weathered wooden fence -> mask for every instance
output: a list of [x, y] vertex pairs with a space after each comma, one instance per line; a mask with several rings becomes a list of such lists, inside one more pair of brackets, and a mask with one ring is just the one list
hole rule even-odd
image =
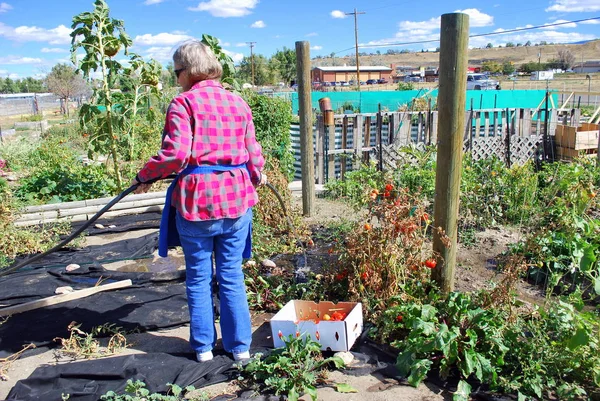
[[[326, 126], [322, 116], [318, 116], [313, 131], [315, 151], [315, 176], [317, 183], [321, 184], [332, 178], [343, 179], [345, 172], [359, 167], [360, 163], [374, 158], [382, 169], [393, 169], [403, 157], [401, 149], [409, 145], [420, 146], [437, 144], [438, 111], [406, 112], [381, 112], [377, 113], [334, 115], [334, 126]], [[464, 149], [475, 159], [487, 158], [494, 155], [503, 160], [508, 164], [521, 164], [535, 157], [542, 155], [547, 159], [553, 157], [553, 139], [557, 124], [577, 125], [579, 121], [579, 109], [549, 109], [508, 108], [504, 109], [470, 110], [465, 113], [465, 123]], [[297, 125], [291, 125], [292, 145], [296, 158], [296, 179], [300, 172], [299, 133]], [[550, 146], [544, 147], [544, 137]]]

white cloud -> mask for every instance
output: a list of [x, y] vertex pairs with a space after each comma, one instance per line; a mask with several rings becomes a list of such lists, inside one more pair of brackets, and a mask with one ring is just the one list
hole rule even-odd
[[315, 32], [312, 32], [307, 34], [306, 33], [305, 37], [312, 37], [317, 36], [319, 35]]
[[579, 23], [584, 24], [600, 24], [600, 20], [596, 19], [592, 20], [582, 21]]
[[255, 21], [252, 25], [251, 23], [251, 28], [265, 28], [266, 26], [266, 24], [261, 20], [257, 20], [259, 21]]
[[332, 10], [330, 14], [332, 18], [337, 18], [341, 19], [346, 18], [346, 16], [344, 12], [339, 10]]
[[318, 45], [316, 45], [309, 48], [312, 50], [322, 50], [323, 47]]
[[64, 53], [69, 52], [69, 50], [61, 48], [49, 48], [45, 47], [41, 49], [42, 54], [43, 53]]
[[146, 5], [152, 5], [161, 3], [165, 0], [145, 0], [144, 3]]
[[477, 9], [472, 8], [470, 9], [460, 10], [456, 10], [456, 12], [460, 12], [469, 15], [469, 23], [470, 27], [480, 27], [489, 26], [493, 25], [494, 18], [487, 14], [481, 12]]
[[9, 55], [10, 56], [0, 57], [0, 65], [10, 65], [31, 64], [38, 64], [42, 62], [42, 59], [38, 58], [24, 57]]
[[545, 29], [552, 29], [569, 28], [573, 28], [577, 27], [577, 24], [569, 21], [565, 20], [558, 19], [551, 23], [546, 23], [543, 25], [549, 25], [554, 24], [563, 23], [562, 25], [554, 26], [550, 26]]
[[211, 0], [207, 2], [201, 2], [195, 7], [189, 7], [188, 10], [193, 11], [206, 11], [216, 17], [221, 17], [225, 18], [230, 17], [241, 17], [250, 14], [252, 9], [256, 7], [258, 0]]
[[589, 12], [600, 11], [600, 2], [597, 0], [554, 0], [554, 4], [544, 10], [546, 11], [573, 12]]
[[3, 36], [10, 40], [20, 42], [46, 42], [50, 44], [67, 44], [71, 42], [70, 34], [72, 30], [63, 25], [50, 29], [41, 28], [33, 26], [20, 26], [15, 28], [0, 22], [0, 37]]
[[441, 21], [441, 17], [436, 17], [426, 21], [417, 21], [419, 22], [411, 21], [401, 21], [399, 24], [399, 29], [402, 31], [406, 31], [410, 30], [419, 29], [430, 31], [440, 28]]
[[156, 60], [162, 63], [166, 63], [172, 60], [172, 56], [174, 49], [169, 46], [165, 47], [161, 46], [154, 46], [150, 47], [144, 51], [144, 55], [147, 60], [151, 58]]
[[[504, 46], [507, 42], [511, 42], [515, 45], [519, 43], [524, 44], [529, 41], [533, 44], [543, 41], [555, 43], [570, 43], [594, 39], [597, 37], [592, 34], [583, 34], [575, 32], [563, 32], [547, 29], [543, 30], [534, 30], [521, 32], [502, 34], [486, 37], [476, 37], [470, 38], [469, 47], [485, 47], [488, 43], [492, 43], [496, 47], [500, 45]], [[538, 54], [536, 50], [534, 54]]]
[[3, 2], [1, 3], [0, 4], [0, 14], [8, 11], [12, 9], [12, 6], [7, 3]]
[[234, 62], [234, 63], [238, 63], [242, 61], [244, 57], [245, 56], [241, 53], [236, 53], [223, 49], [223, 52], [231, 57]]
[[155, 35], [149, 34], [139, 35], [135, 37], [134, 42], [136, 45], [145, 46], [172, 46], [182, 42], [186, 40], [192, 39], [192, 36], [180, 33], [160, 33]]
[[248, 45], [244, 42], [239, 42], [235, 44], [235, 47], [244, 47]]

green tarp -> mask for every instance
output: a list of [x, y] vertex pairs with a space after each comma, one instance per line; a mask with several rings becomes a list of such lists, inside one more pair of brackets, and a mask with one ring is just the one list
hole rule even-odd
[[[425, 90], [397, 91], [384, 91], [312, 92], [312, 108], [319, 110], [319, 99], [326, 97], [331, 99], [333, 109], [337, 113], [342, 113], [347, 110], [364, 113], [376, 113], [380, 104], [383, 111], [397, 111], [400, 106], [411, 103], [413, 98], [427, 96], [432, 98], [432, 105], [436, 102], [438, 89], [429, 92]], [[545, 97], [546, 90], [498, 90], [488, 91], [468, 90], [466, 100], [466, 108], [471, 109], [471, 102], [474, 109], [509, 108], [537, 108]], [[298, 115], [298, 93], [291, 93], [293, 113]], [[558, 94], [552, 93], [554, 104], [558, 108]], [[540, 106], [544, 108], [544, 103]], [[550, 103], [550, 108], [554, 108]]]

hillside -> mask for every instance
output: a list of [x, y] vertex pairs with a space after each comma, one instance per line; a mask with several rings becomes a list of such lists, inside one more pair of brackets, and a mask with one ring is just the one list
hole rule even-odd
[[[507, 48], [473, 49], [469, 50], [469, 66], [479, 66], [485, 61], [495, 61], [499, 62], [510, 61], [517, 65], [538, 60], [538, 55], [541, 51], [541, 61], [546, 62], [558, 58], [558, 51], [564, 49], [570, 50], [575, 57], [576, 63], [580, 63], [582, 59], [586, 61], [593, 60], [600, 60], [600, 39], [582, 44], [561, 44], [537, 46], [524, 46]], [[439, 63], [439, 52], [414, 52], [409, 53], [389, 55], [385, 54], [378, 55], [360, 56], [360, 65], [403, 65], [416, 67], [425, 66], [437, 67]], [[313, 66], [349, 65], [354, 65], [354, 56], [328, 58], [312, 59]]]

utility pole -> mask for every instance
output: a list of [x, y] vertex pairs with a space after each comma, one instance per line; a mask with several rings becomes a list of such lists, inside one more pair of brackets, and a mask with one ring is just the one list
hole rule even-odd
[[250, 46], [251, 58], [251, 83], [253, 87], [255, 85], [254, 72], [254, 63], [253, 52], [253, 48], [256, 43], [257, 42], [245, 42]]
[[359, 65], [358, 40], [357, 18], [358, 13], [359, 14], [365, 14], [365, 12], [358, 12], [356, 8], [355, 7], [354, 12], [350, 13], [345, 13], [345, 15], [354, 15], [355, 35], [355, 48], [356, 56], [357, 86], [359, 92], [360, 90], [360, 70]]

